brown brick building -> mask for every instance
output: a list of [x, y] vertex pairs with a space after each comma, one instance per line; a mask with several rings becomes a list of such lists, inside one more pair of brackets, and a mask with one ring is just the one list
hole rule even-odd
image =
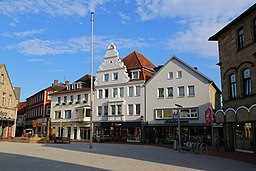
[[256, 152], [256, 85], [256, 4], [255, 4], [244, 12], [213, 36], [208, 39], [211, 41], [218, 41], [219, 49], [219, 65], [221, 70], [221, 74], [223, 98], [223, 109], [215, 113], [215, 122], [224, 124], [224, 131], [225, 149], [229, 151], [233, 151]]

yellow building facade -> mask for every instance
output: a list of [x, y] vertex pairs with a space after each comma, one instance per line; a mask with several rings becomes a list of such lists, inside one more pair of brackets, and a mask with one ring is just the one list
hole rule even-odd
[[18, 98], [17, 98], [13, 87], [11, 82], [6, 68], [4, 64], [0, 64], [0, 139], [4, 138], [13, 137], [15, 136], [16, 122], [17, 114]]

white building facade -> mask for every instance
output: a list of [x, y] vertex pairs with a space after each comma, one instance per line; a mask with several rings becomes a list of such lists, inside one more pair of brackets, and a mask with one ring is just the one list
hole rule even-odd
[[177, 127], [178, 125], [177, 120], [180, 115], [181, 133], [181, 137], [183, 142], [196, 140], [203, 142], [211, 141], [211, 127], [206, 123], [205, 112], [208, 108], [215, 109], [220, 106], [220, 91], [211, 79], [208, 78], [198, 71], [197, 69], [190, 66], [178, 58], [174, 56], [156, 72], [154, 76], [145, 84], [146, 90], [146, 119], [147, 123], [146, 128], [146, 140], [150, 143], [167, 143], [172, 139], [177, 139], [178, 133]]
[[51, 95], [51, 134], [52, 138], [57, 137], [68, 137], [72, 140], [90, 140], [90, 98], [91, 98], [90, 91], [90, 75], [86, 75], [73, 83], [68, 85], [66, 90], [59, 91]]
[[114, 141], [137, 142], [141, 142], [141, 126], [145, 116], [145, 105], [144, 88], [143, 86], [145, 82], [146, 74], [149, 78], [153, 73], [153, 71], [139, 64], [141, 62], [133, 63], [129, 61], [146, 61], [152, 65], [144, 56], [136, 52], [131, 53], [123, 59], [120, 58], [117, 50], [114, 44], [109, 45], [103, 61], [98, 70], [95, 83], [95, 100], [93, 120], [96, 136], [101, 138], [104, 141]]

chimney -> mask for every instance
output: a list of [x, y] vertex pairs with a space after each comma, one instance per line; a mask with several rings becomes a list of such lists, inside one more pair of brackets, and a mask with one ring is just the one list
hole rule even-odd
[[68, 86], [69, 85], [69, 81], [65, 81], [65, 85]]
[[58, 80], [54, 80], [54, 81], [53, 85], [57, 85], [58, 84]]

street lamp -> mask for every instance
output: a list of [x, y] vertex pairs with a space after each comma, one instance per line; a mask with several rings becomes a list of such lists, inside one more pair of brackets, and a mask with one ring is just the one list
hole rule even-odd
[[181, 142], [181, 138], [180, 131], [181, 133], [180, 128], [180, 109], [184, 106], [182, 106], [179, 104], [175, 104], [176, 107], [178, 107], [177, 113], [178, 117], [178, 139], [179, 143], [177, 144], [179, 144], [178, 148], [180, 151]]

